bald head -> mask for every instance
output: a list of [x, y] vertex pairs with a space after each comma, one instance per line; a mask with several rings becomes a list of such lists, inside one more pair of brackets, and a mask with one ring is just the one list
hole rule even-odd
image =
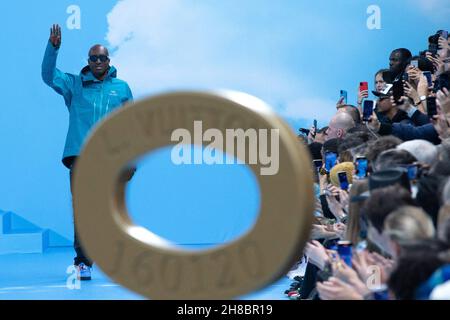
[[349, 114], [352, 118], [355, 123], [355, 124], [359, 124], [361, 121], [361, 116], [359, 110], [355, 107], [351, 105], [346, 105], [338, 109], [338, 112], [345, 112]]
[[109, 57], [109, 52], [107, 48], [102, 45], [98, 44], [97, 44], [90, 48], [88, 55], [90, 56], [93, 55], [105, 55]]
[[344, 137], [348, 130], [354, 127], [355, 123], [352, 117], [346, 112], [339, 112], [334, 115], [329, 124], [329, 127], [327, 133], [327, 140], [331, 139], [336, 138], [340, 139]]

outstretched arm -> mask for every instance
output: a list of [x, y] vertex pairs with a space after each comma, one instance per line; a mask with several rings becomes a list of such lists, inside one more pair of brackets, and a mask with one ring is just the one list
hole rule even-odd
[[54, 25], [50, 30], [50, 36], [49, 40], [44, 57], [42, 65], [42, 77], [44, 82], [58, 93], [64, 97], [67, 106], [69, 106], [72, 95], [73, 81], [72, 77], [56, 68], [56, 64], [58, 52], [61, 45], [61, 29], [59, 25]]

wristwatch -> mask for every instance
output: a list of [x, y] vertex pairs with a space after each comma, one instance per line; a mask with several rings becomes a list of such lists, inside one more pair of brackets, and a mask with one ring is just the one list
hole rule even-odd
[[427, 97], [424, 95], [419, 97], [419, 102], [415, 102], [414, 105], [415, 106], [419, 105], [421, 102], [425, 101]]

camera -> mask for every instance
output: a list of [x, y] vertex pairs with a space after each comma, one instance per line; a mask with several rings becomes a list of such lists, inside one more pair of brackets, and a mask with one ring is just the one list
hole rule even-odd
[[301, 135], [305, 135], [308, 136], [310, 132], [310, 131], [309, 129], [301, 128], [300, 127], [299, 131]]
[[437, 50], [442, 49], [439, 45], [438, 43], [439, 41], [439, 37], [443, 37], [444, 39], [448, 39], [448, 32], [444, 30], [439, 30], [433, 35], [428, 38], [429, 46], [428, 52], [429, 51], [433, 54], [437, 54]]
[[425, 51], [420, 51], [419, 53], [420, 57], [426, 58], [426, 54], [429, 53], [430, 53], [433, 58], [438, 58], [437, 54], [437, 50], [436, 52], [432, 52], [429, 50], [423, 50]]

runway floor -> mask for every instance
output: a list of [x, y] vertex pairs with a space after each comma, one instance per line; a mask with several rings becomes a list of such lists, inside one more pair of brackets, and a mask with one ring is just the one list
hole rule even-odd
[[[44, 254], [20, 254], [0, 255], [0, 300], [140, 300], [144, 298], [114, 283], [94, 265], [93, 280], [81, 283], [81, 288], [72, 290], [67, 287], [67, 280], [70, 274], [66, 272], [73, 260], [73, 248], [48, 249]], [[289, 286], [291, 280], [285, 277], [263, 290], [240, 297], [239, 300], [287, 300], [283, 293]]]

